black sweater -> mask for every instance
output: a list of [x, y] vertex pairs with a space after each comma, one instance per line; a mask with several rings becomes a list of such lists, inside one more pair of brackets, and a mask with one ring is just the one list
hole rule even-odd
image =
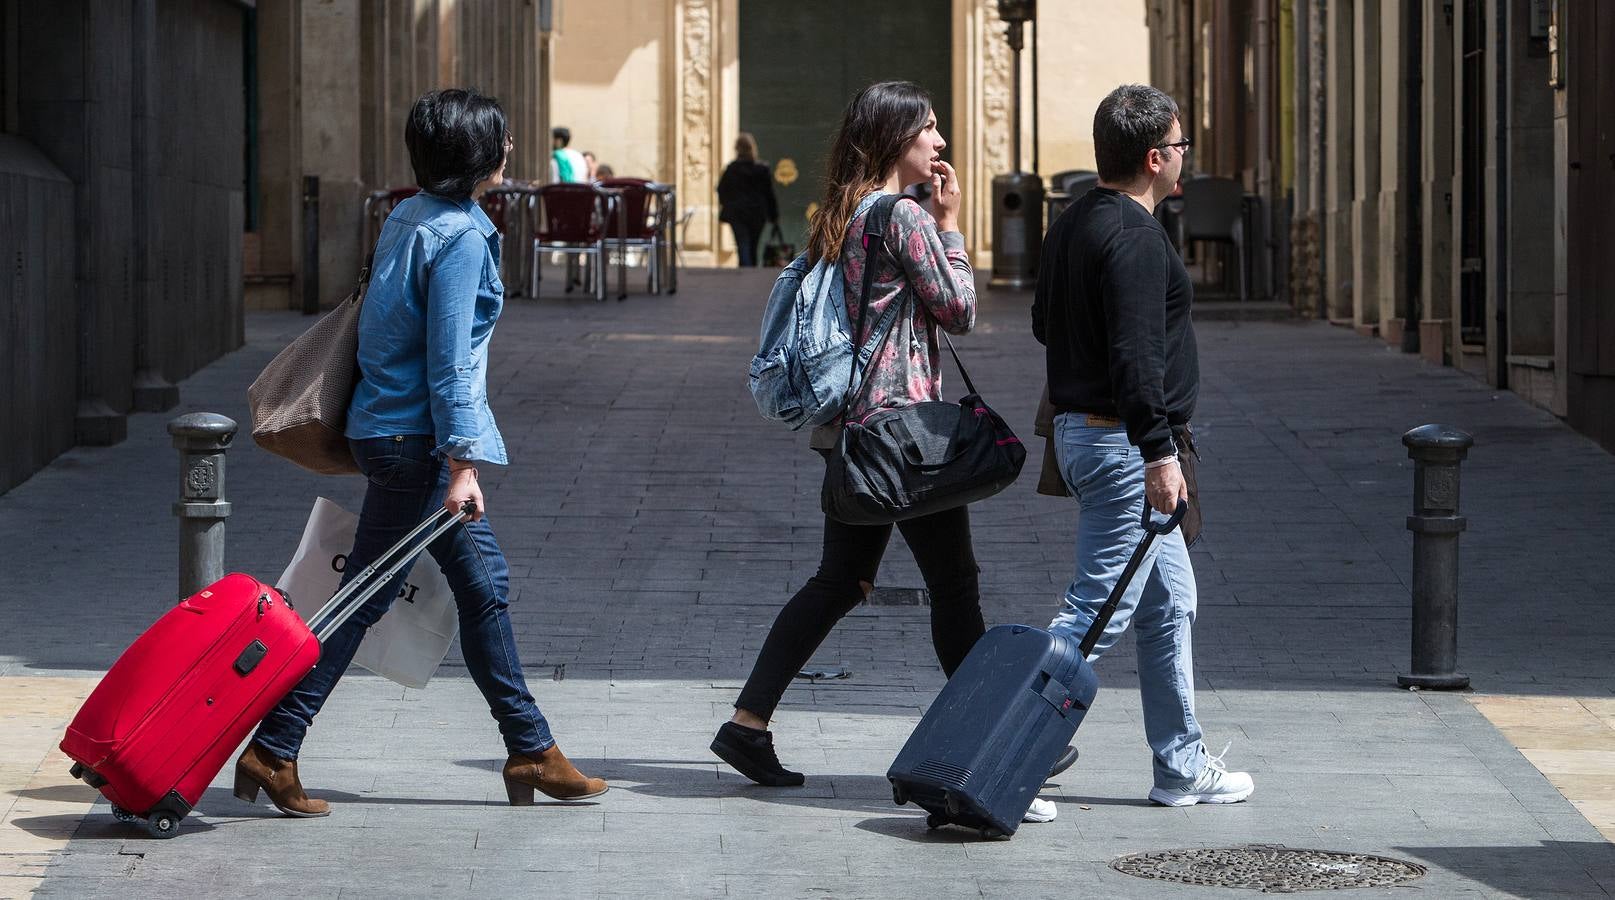
[[1199, 377], [1196, 343], [1190, 316], [1192, 289], [1188, 273], [1160, 224], [1133, 198], [1109, 189], [1096, 187], [1074, 203], [1050, 225], [1043, 245], [1032, 315], [1034, 336], [1045, 345], [1050, 400], [1059, 412], [1079, 412], [1119, 417], [1146, 460], [1164, 458], [1173, 452], [1171, 427], [1189, 423], [1196, 403]]
[[720, 221], [727, 223], [738, 223], [749, 226], [753, 231], [760, 231], [764, 223], [778, 220], [778, 209], [769, 168], [766, 164], [736, 159], [729, 164], [722, 175], [717, 188], [720, 206]]

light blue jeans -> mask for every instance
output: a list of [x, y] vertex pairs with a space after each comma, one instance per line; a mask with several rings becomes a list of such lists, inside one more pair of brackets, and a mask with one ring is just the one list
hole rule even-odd
[[[1196, 612], [1196, 585], [1189, 555], [1180, 528], [1156, 538], [1089, 659], [1096, 660], [1113, 645], [1130, 624], [1134, 625], [1146, 738], [1153, 752], [1154, 785], [1170, 789], [1182, 788], [1197, 778], [1207, 762], [1201, 729], [1195, 717], [1192, 657], [1192, 627]], [[1123, 427], [1090, 427], [1082, 414], [1060, 414], [1055, 421], [1058, 462], [1067, 487], [1080, 504], [1075, 553], [1076, 575], [1065, 595], [1063, 608], [1050, 625], [1050, 631], [1080, 640], [1094, 620], [1144, 533], [1140, 520], [1145, 500], [1144, 463], [1139, 449], [1131, 444]]]

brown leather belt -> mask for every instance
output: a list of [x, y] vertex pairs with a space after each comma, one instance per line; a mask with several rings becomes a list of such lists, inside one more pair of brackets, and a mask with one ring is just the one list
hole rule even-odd
[[1116, 417], [1085, 413], [1065, 413], [1073, 418], [1078, 425], [1084, 425], [1088, 427], [1103, 428], [1118, 428], [1122, 426], [1122, 421]]

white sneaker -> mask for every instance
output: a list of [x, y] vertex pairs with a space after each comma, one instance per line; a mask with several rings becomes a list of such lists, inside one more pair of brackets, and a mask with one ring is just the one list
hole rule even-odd
[[1049, 800], [1041, 798], [1034, 798], [1030, 807], [1023, 817], [1022, 823], [1047, 823], [1056, 819], [1058, 812], [1056, 804]]
[[1149, 794], [1149, 800], [1157, 804], [1174, 807], [1182, 807], [1203, 803], [1214, 803], [1221, 804], [1243, 802], [1254, 792], [1254, 781], [1248, 773], [1228, 771], [1221, 759], [1231, 745], [1231, 741], [1219, 754], [1210, 758], [1204, 770], [1192, 784], [1182, 788], [1170, 788], [1154, 787]]

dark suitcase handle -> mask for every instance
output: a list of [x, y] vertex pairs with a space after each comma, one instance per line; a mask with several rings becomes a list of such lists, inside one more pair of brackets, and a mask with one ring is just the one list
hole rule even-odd
[[1188, 504], [1186, 500], [1179, 500], [1176, 508], [1170, 517], [1162, 523], [1158, 525], [1153, 522], [1151, 514], [1152, 508], [1146, 500], [1142, 514], [1142, 525], [1148, 531], [1156, 535], [1165, 535], [1178, 526], [1188, 511]]
[[1172, 515], [1163, 522], [1158, 524], [1152, 521], [1150, 506], [1146, 499], [1142, 514], [1142, 523], [1145, 533], [1129, 559], [1121, 575], [1079, 646], [1080, 655], [1084, 658], [1088, 657], [1113, 616], [1122, 597], [1141, 564], [1144, 557], [1156, 537], [1169, 533], [1178, 526], [1188, 510], [1188, 502], [1180, 499]]

